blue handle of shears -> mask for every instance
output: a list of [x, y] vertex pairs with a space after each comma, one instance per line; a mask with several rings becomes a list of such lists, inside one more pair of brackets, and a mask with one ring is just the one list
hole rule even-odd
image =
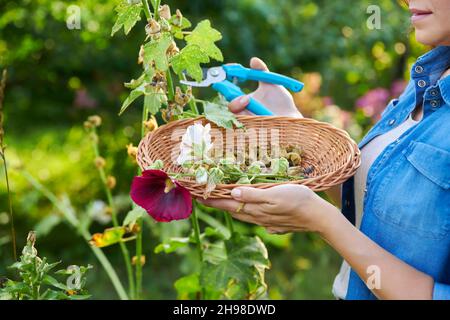
[[224, 65], [222, 66], [226, 73], [228, 81], [232, 81], [237, 78], [239, 82], [244, 82], [248, 80], [259, 81], [272, 84], [280, 85], [294, 92], [298, 92], [302, 90], [304, 86], [302, 82], [286, 76], [266, 71], [263, 71], [246, 68], [239, 64], [234, 64], [230, 65]]
[[[245, 95], [245, 94], [240, 88], [227, 80], [223, 81], [212, 84], [212, 88], [220, 93], [224, 96], [227, 101], [231, 101], [238, 97]], [[247, 111], [248, 110], [256, 115], [266, 116], [270, 116], [275, 115], [262, 104], [256, 100], [250, 97], [250, 101], [247, 107]]]

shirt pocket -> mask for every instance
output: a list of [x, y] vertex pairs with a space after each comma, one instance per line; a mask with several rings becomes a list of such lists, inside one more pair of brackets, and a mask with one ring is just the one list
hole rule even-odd
[[374, 214], [387, 223], [398, 225], [404, 231], [415, 234], [425, 238], [442, 239], [450, 233], [450, 152], [421, 142], [412, 141], [402, 153], [401, 157], [390, 167], [378, 186], [374, 199]]

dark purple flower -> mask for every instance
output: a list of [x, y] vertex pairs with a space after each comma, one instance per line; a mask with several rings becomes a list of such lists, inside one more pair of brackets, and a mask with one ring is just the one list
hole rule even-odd
[[180, 220], [188, 218], [192, 212], [192, 199], [188, 190], [181, 186], [178, 182], [173, 180], [164, 172], [160, 170], [146, 170], [139, 176], [134, 178], [131, 187], [130, 196], [135, 203], [146, 210], [156, 221], [163, 222], [169, 222], [175, 220]]

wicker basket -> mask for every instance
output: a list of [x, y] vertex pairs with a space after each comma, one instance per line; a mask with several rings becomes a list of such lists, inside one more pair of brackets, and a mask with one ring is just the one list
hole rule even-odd
[[[336, 128], [329, 124], [306, 118], [302, 119], [274, 116], [238, 116], [239, 121], [244, 124], [246, 130], [253, 129], [260, 132], [277, 130], [279, 138], [279, 144], [289, 144], [298, 146], [302, 148], [302, 167], [307, 168], [310, 173], [307, 178], [301, 180], [278, 183], [262, 183], [249, 185], [256, 188], [267, 188], [284, 183], [293, 183], [307, 186], [315, 191], [322, 191], [342, 183], [354, 174], [360, 163], [360, 152], [356, 144], [345, 131]], [[163, 160], [165, 165], [164, 171], [173, 172], [181, 172], [181, 168], [173, 161], [174, 153], [179, 150], [179, 145], [186, 128], [197, 122], [204, 124], [210, 122], [203, 117], [193, 119], [185, 119], [172, 122], [161, 127], [143, 138], [138, 147], [137, 162], [143, 171], [157, 159]], [[177, 178], [178, 182], [189, 190], [194, 197], [203, 197], [205, 186], [197, 184], [192, 178]], [[209, 197], [214, 198], [231, 198], [230, 191], [238, 185], [235, 184], [219, 184]], [[216, 129], [216, 132], [220, 132], [219, 139], [223, 141], [213, 140], [214, 144], [224, 142], [226, 136], [229, 141], [230, 134], [238, 136], [244, 130], [226, 130], [211, 123], [212, 130]], [[237, 146], [242, 141], [237, 138], [232, 138]]]

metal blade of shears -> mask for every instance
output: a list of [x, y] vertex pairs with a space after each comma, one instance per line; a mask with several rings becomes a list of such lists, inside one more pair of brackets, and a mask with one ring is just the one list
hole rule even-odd
[[220, 82], [226, 80], [226, 74], [225, 70], [221, 67], [214, 67], [212, 68], [203, 68], [203, 80], [200, 82], [195, 81], [181, 80], [180, 83], [190, 86], [199, 87], [206, 87], [210, 86], [214, 83]]

